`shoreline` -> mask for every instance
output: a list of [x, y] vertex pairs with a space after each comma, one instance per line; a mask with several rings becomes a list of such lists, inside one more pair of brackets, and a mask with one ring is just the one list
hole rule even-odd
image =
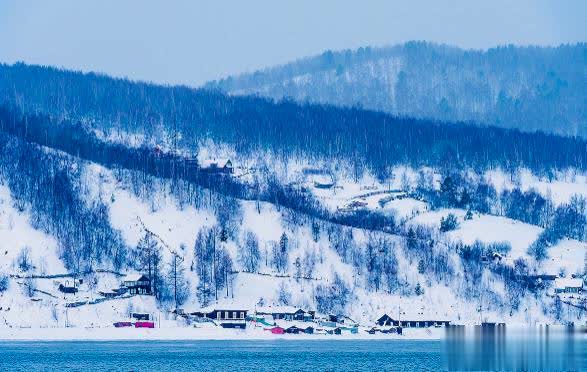
[[305, 341], [320, 340], [335, 340], [339, 341], [354, 340], [409, 340], [434, 341], [442, 339], [444, 332], [428, 332], [422, 329], [415, 329], [402, 335], [392, 334], [379, 334], [371, 335], [366, 333], [334, 335], [310, 334], [288, 334], [274, 335], [267, 331], [256, 329], [238, 330], [191, 328], [165, 328], [143, 329], [130, 328], [126, 329], [109, 328], [83, 328], [0, 328], [0, 342], [21, 341], [213, 341], [218, 340], [239, 341], [280, 341], [301, 340]]

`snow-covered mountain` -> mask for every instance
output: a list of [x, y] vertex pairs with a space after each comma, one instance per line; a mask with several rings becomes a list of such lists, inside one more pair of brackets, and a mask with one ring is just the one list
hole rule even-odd
[[[449, 320], [455, 324], [473, 324], [485, 321], [518, 324], [582, 322], [585, 318], [585, 296], [572, 286], [584, 280], [587, 228], [586, 141], [549, 135], [421, 121], [405, 122], [385, 114], [269, 101], [247, 97], [231, 97], [183, 88], [158, 86], [28, 66], [3, 66], [0, 84], [3, 105], [0, 116], [0, 327], [109, 326], [135, 312], [156, 315], [160, 324], [186, 326], [188, 321], [173, 312], [177, 307], [188, 313], [208, 307], [253, 309], [288, 305], [327, 314], [343, 314], [368, 327], [384, 313], [403, 319]], [[150, 278], [149, 296], [125, 291], [122, 283], [139, 274]], [[546, 145], [558, 151], [540, 151]], [[345, 137], [341, 129], [355, 131]]]
[[234, 94], [256, 94], [277, 99], [288, 98], [298, 101], [362, 107], [403, 116], [451, 121], [468, 121], [530, 131], [538, 130], [568, 135], [587, 136], [587, 118], [585, 110], [585, 90], [584, 67], [585, 44], [563, 45], [556, 47], [521, 47], [511, 46], [492, 48], [488, 50], [463, 50], [453, 47], [422, 42], [411, 42], [401, 45], [383, 48], [363, 48], [353, 51], [328, 51], [319, 56], [306, 58], [284, 65], [208, 83], [208, 87]]

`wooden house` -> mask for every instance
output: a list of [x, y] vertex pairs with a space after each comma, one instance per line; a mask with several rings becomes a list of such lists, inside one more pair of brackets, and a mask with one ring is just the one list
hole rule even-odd
[[224, 174], [233, 174], [233, 162], [229, 159], [207, 159], [202, 161], [200, 167], [200, 171], [209, 173]]
[[241, 321], [245, 321], [247, 314], [248, 310], [232, 308], [233, 309], [224, 308], [219, 309], [203, 309], [199, 311], [192, 313], [192, 315], [203, 317], [219, 321], [233, 321], [237, 320]]
[[151, 295], [151, 281], [147, 276], [139, 274], [135, 274], [133, 275], [128, 275], [124, 278], [123, 282], [123, 286], [127, 289], [128, 293], [132, 295], [136, 294], [143, 295]]
[[146, 321], [151, 320], [151, 315], [148, 313], [142, 313], [135, 312], [131, 313], [131, 315], [132, 318], [140, 321]]
[[75, 286], [70, 285], [67, 283], [65, 284], [61, 283], [58, 288], [59, 291], [63, 293], [70, 294], [74, 294], [78, 292], [78, 288]]
[[392, 318], [389, 315], [385, 314], [375, 322], [380, 326], [389, 326], [411, 328], [423, 328], [444, 326], [445, 327], [449, 325], [451, 321], [441, 320], [420, 319], [418, 320], [396, 320]]
[[217, 322], [224, 328], [229, 328], [246, 329], [246, 321], [248, 310], [240, 308], [222, 308], [218, 309], [202, 309], [198, 311], [189, 314], [198, 317], [211, 319]]

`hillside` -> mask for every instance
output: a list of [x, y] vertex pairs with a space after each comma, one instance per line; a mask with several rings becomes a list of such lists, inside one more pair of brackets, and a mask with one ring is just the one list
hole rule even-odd
[[401, 45], [383, 48], [361, 48], [357, 50], [328, 51], [318, 56], [305, 58], [288, 64], [209, 83], [207, 87], [236, 95], [252, 94], [279, 99], [286, 97], [301, 102], [325, 103], [342, 106], [356, 106], [390, 113], [401, 116], [449, 121], [463, 121], [487, 124], [527, 131], [540, 131], [575, 136], [587, 137], [587, 113], [585, 109], [585, 44], [563, 45], [556, 47], [525, 47], [507, 46], [481, 50], [464, 50], [453, 47], [422, 42], [412, 42]]
[[[213, 333], [217, 326], [196, 316], [178, 315], [213, 308], [250, 309], [294, 307], [317, 311], [320, 316], [347, 315], [365, 331], [384, 313], [403, 319], [449, 321], [455, 324], [475, 324], [486, 321], [519, 324], [583, 322], [585, 315], [585, 295], [555, 292], [561, 283], [583, 280], [587, 235], [587, 206], [586, 141], [579, 139], [491, 127], [476, 127], [425, 120], [405, 119], [372, 111], [238, 97], [179, 87], [164, 87], [94, 75], [17, 64], [0, 68], [0, 255], [0, 327], [111, 327], [114, 322], [127, 320], [132, 313], [149, 313], [161, 327], [198, 327]], [[122, 281], [142, 275], [150, 279], [149, 295], [120, 291]]]

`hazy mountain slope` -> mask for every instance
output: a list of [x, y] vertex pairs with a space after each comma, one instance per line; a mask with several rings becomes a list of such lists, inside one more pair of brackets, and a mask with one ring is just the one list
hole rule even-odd
[[493, 48], [486, 51], [468, 50], [422, 42], [411, 42], [406, 44], [387, 48], [361, 48], [355, 51], [326, 52], [319, 56], [307, 58], [285, 65], [209, 83], [208, 88], [217, 88], [232, 94], [255, 94], [275, 98], [290, 97], [298, 101], [306, 101], [348, 106], [359, 106], [405, 116], [453, 121], [470, 121], [529, 131], [538, 130], [568, 135], [587, 136], [587, 126], [585, 65], [586, 47], [584, 43], [555, 47], [516, 47], [512, 46]]
[[[424, 165], [449, 167], [472, 166], [482, 168], [501, 166], [508, 169], [523, 166], [539, 172], [550, 169], [573, 167], [584, 169], [587, 141], [490, 127], [471, 126], [455, 123], [442, 123], [437, 120], [415, 120], [367, 110], [343, 108], [325, 105], [298, 104], [291, 102], [273, 102], [267, 99], [251, 97], [232, 97], [218, 93], [181, 87], [168, 87], [69, 71], [18, 64], [12, 66], [0, 65], [0, 102], [25, 114], [47, 114], [58, 128], [62, 118], [72, 124], [82, 123], [84, 127], [98, 132], [106, 137], [129, 138], [136, 135], [141, 145], [194, 152], [202, 141], [212, 140], [230, 144], [242, 152], [254, 153], [260, 149], [268, 149], [283, 157], [298, 155], [341, 161], [345, 160], [353, 163], [357, 171], [366, 168], [383, 177], [389, 166], [408, 163], [416, 167]], [[28, 136], [40, 135], [45, 132], [31, 130], [39, 121], [29, 117], [20, 127]], [[68, 137], [79, 127], [65, 127]], [[60, 141], [60, 145], [71, 146], [68, 141]]]

